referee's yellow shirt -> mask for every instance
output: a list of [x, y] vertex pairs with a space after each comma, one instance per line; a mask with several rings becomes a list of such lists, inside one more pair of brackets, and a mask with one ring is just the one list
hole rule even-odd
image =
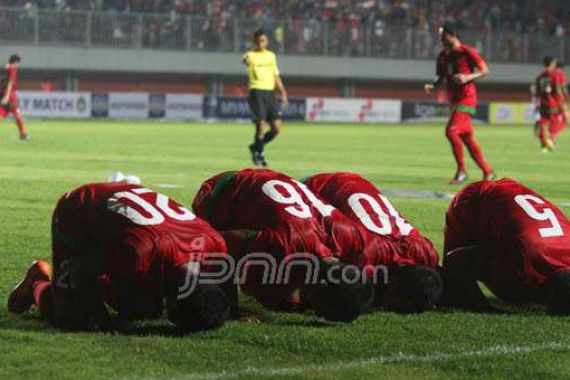
[[261, 51], [250, 50], [244, 56], [247, 68], [249, 79], [249, 89], [265, 90], [272, 91], [275, 89], [275, 78], [279, 73], [276, 56], [273, 52], [267, 50]]

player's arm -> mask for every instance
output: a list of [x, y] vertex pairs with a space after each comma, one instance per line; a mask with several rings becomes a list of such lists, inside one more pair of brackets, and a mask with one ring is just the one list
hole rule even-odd
[[276, 57], [273, 63], [273, 69], [275, 77], [275, 87], [279, 93], [282, 103], [283, 107], [287, 107], [288, 103], [288, 98], [286, 90], [280, 75], [280, 72], [278, 67]]
[[427, 94], [431, 94], [433, 90], [437, 89], [438, 88], [443, 84], [444, 80], [443, 76], [438, 76], [440, 75], [436, 76], [433, 82], [425, 84], [424, 86], [424, 90]]
[[99, 272], [100, 262], [92, 255], [87, 254], [77, 257], [70, 265], [70, 277], [72, 286], [85, 309], [89, 317], [92, 317], [95, 323], [100, 330], [104, 332], [116, 332], [111, 318], [100, 296], [97, 280], [97, 275]]
[[[222, 231], [221, 234], [225, 241], [228, 248], [228, 254], [237, 261], [238, 261], [248, 253], [247, 251], [248, 245], [251, 240], [257, 233], [257, 231], [247, 230], [230, 230], [228, 231]], [[230, 301], [231, 313], [231, 318], [249, 321], [256, 321], [259, 319], [255, 316], [247, 315], [239, 309], [239, 297], [237, 284], [234, 280], [235, 274], [233, 274], [221, 287]]]
[[470, 82], [475, 81], [486, 76], [490, 73], [488, 66], [481, 56], [475, 51], [471, 51], [470, 53], [472, 61], [474, 62], [476, 68], [473, 73], [469, 74], [462, 74], [458, 73], [453, 76], [453, 81], [461, 85]]
[[242, 56], [241, 63], [246, 66], [249, 66], [249, 59], [247, 55], [248, 54], [246, 54]]
[[11, 76], [9, 76], [5, 91], [4, 90], [4, 95], [0, 101], [0, 105], [4, 105], [8, 104], [11, 95], [13, 90], [15, 79]]
[[443, 305], [449, 307], [453, 307], [481, 312], [491, 312], [495, 311], [487, 299], [482, 292], [477, 282], [478, 278], [478, 269], [480, 266], [480, 260], [481, 250], [485, 247], [477, 246], [459, 247], [445, 254], [444, 265], [441, 273], [444, 279], [445, 285], [445, 291], [443, 299]]
[[288, 103], [288, 96], [282, 80], [279, 74], [280, 73], [276, 73], [275, 78], [275, 82], [276, 88], [278, 91], [280, 95], [282, 103], [284, 107], [287, 107]]

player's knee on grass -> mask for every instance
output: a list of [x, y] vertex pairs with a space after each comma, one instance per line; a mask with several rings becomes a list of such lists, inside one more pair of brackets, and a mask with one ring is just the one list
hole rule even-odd
[[353, 267], [337, 264], [334, 268], [329, 267], [321, 273], [320, 280], [325, 282], [315, 285], [309, 287], [307, 294], [309, 302], [312, 308], [318, 316], [334, 322], [350, 322], [354, 320], [369, 308], [373, 301], [374, 297], [374, 286], [359, 270]]
[[559, 271], [549, 275], [545, 283], [546, 299], [546, 305], [549, 312], [558, 315], [570, 315], [570, 271]]
[[72, 291], [55, 287], [52, 289], [53, 299], [53, 314], [51, 322], [58, 328], [69, 331], [80, 331], [87, 330], [89, 326], [89, 317], [77, 295]]
[[444, 283], [442, 278], [436, 269], [418, 265], [403, 266], [391, 271], [385, 291], [382, 302], [385, 309], [403, 313], [418, 313], [435, 309], [444, 293]]
[[182, 333], [187, 333], [220, 328], [231, 316], [230, 303], [226, 295], [220, 287], [216, 285], [206, 284], [198, 284], [192, 292], [184, 298], [179, 300], [175, 299], [169, 300], [167, 305], [168, 319], [178, 327]]

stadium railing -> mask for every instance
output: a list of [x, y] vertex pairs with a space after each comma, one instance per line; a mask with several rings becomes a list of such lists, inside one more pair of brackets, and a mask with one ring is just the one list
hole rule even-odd
[[[281, 54], [359, 57], [377, 57], [415, 59], [433, 59], [440, 49], [437, 33], [428, 28], [408, 28], [403, 33], [401, 28], [380, 23], [355, 24], [327, 22], [312, 20], [253, 20], [214, 18], [168, 14], [143, 14], [99, 12], [41, 10], [36, 8], [26, 9], [0, 8], [0, 41], [7, 43], [131, 49], [149, 49], [214, 52], [242, 52], [248, 48], [251, 34], [259, 26], [267, 30], [274, 50]], [[466, 30], [462, 33], [465, 41], [477, 47], [488, 60], [507, 62], [539, 62], [543, 55], [550, 54], [563, 59], [570, 56], [570, 38], [543, 33], [522, 33], [511, 31], [485, 31]]]

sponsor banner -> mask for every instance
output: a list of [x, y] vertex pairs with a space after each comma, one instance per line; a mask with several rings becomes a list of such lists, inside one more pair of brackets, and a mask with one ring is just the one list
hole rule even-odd
[[[428, 101], [403, 101], [402, 106], [402, 122], [445, 122], [449, 118], [450, 112], [450, 107], [445, 103], [440, 103]], [[485, 103], [482, 103], [477, 106], [476, 113], [473, 117], [473, 122], [486, 123], [489, 121], [489, 105]]]
[[149, 112], [148, 116], [151, 118], [164, 118], [166, 114], [166, 94], [149, 94]]
[[109, 94], [105, 93], [91, 93], [91, 115], [94, 117], [109, 117]]
[[145, 93], [109, 93], [108, 98], [108, 117], [113, 118], [144, 119], [149, 117], [149, 94]]
[[19, 106], [22, 113], [27, 117], [56, 118], [86, 118], [91, 116], [91, 98], [89, 93], [79, 92], [51, 92], [29, 91], [18, 91]]
[[535, 122], [537, 115], [535, 110], [535, 106], [531, 103], [511, 103], [490, 103], [490, 124], [531, 124]]
[[164, 118], [172, 120], [200, 120], [203, 116], [203, 96], [194, 94], [167, 94], [165, 98], [165, 111]]
[[[203, 114], [204, 118], [233, 119], [250, 119], [251, 117], [247, 97], [219, 96], [217, 97], [204, 97], [203, 106]], [[282, 110], [284, 120], [305, 120], [305, 98], [290, 98], [288, 107], [287, 107]]]
[[308, 97], [306, 103], [306, 120], [316, 122], [350, 122], [373, 123], [397, 123], [401, 121], [401, 106], [402, 102], [400, 100], [378, 99], [354, 99], [332, 98], [320, 98]]

